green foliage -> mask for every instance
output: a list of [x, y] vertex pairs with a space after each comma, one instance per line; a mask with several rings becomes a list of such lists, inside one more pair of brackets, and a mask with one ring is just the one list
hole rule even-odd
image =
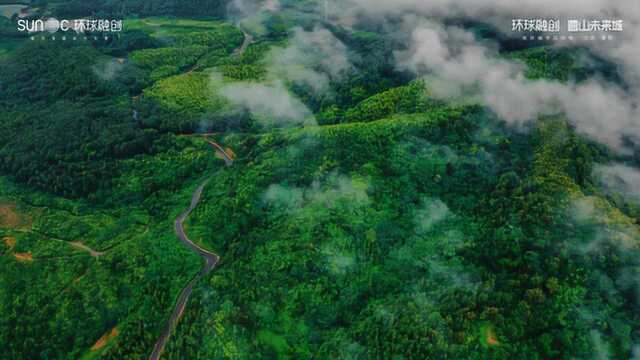
[[214, 67], [219, 65], [225, 62], [229, 57], [228, 52], [224, 49], [219, 48], [215, 50], [210, 51], [198, 60], [198, 66], [204, 68]]
[[244, 53], [239, 56], [233, 57], [228, 59], [233, 62], [239, 62], [243, 64], [255, 64], [264, 58], [265, 54], [269, 52], [273, 46], [276, 46], [282, 44], [279, 42], [266, 42], [263, 41], [259, 42], [255, 42], [249, 45]]
[[53, 5], [54, 12], [60, 17], [75, 18], [79, 18], [99, 14], [104, 14], [110, 16], [130, 16], [134, 14], [141, 16], [156, 16], [160, 15], [181, 16], [220, 16], [224, 14], [227, 2], [223, 0], [184, 0], [180, 1], [174, 0], [100, 0], [89, 3], [81, 0], [57, 1]]
[[156, 82], [164, 78], [174, 75], [178, 74], [180, 72], [180, 68], [178, 66], [172, 65], [163, 65], [156, 68], [151, 72], [150, 77], [152, 81]]
[[221, 74], [227, 78], [238, 81], [253, 80], [257, 81], [263, 79], [266, 74], [265, 65], [261, 62], [266, 54], [275, 43], [258, 42], [250, 44], [242, 54], [234, 54], [230, 57], [223, 51], [213, 51], [203, 57], [198, 64], [202, 67], [217, 67]]
[[259, 65], [224, 65], [219, 68], [221, 73], [224, 77], [238, 81], [258, 81], [264, 78], [266, 72], [263, 66]]
[[240, 30], [228, 23], [161, 19], [131, 21], [126, 24], [131, 25], [135, 32], [149, 32], [157, 43], [163, 43], [170, 47], [149, 48], [131, 52], [130, 60], [136, 65], [150, 73], [150, 78], [154, 82], [188, 69], [192, 71], [197, 69], [215, 66], [225, 61], [233, 50], [240, 46], [243, 41], [243, 35]]
[[70, 42], [47, 41], [27, 42], [26, 44], [15, 51], [4, 63], [0, 71], [0, 78], [2, 89], [0, 93], [0, 101], [13, 103], [22, 101], [29, 102], [50, 101], [62, 99], [79, 99], [89, 96], [103, 96], [112, 95], [118, 90], [114, 84], [99, 80], [92, 67], [100, 58], [100, 54], [94, 49], [86, 44]]
[[244, 37], [241, 31], [236, 27], [228, 23], [222, 23], [214, 28], [208, 28], [204, 31], [188, 32], [171, 37], [169, 37], [169, 41], [183, 47], [194, 46], [205, 46], [211, 49], [221, 49], [229, 53], [242, 44]]
[[225, 104], [224, 100], [216, 96], [214, 86], [211, 80], [211, 75], [207, 72], [191, 72], [191, 73], [174, 76], [161, 80], [152, 87], [144, 90], [144, 98], [161, 108], [157, 113], [161, 119], [159, 124], [153, 123], [153, 119], [146, 118], [145, 122], [153, 126], [158, 126], [162, 128], [181, 128], [193, 126], [197, 126], [194, 122], [199, 121], [200, 117], [208, 111], [218, 109]]
[[75, 104], [68, 101], [59, 101], [44, 107], [24, 107], [31, 110], [25, 113], [5, 112], [0, 127], [0, 169], [6, 174], [10, 174], [17, 180], [59, 194], [72, 197], [83, 196], [96, 191], [100, 187], [108, 186], [113, 174], [116, 160], [144, 152], [148, 149], [156, 135], [153, 131], [144, 131], [138, 128], [131, 117], [130, 113], [106, 101], [94, 101], [83, 104]]
[[511, 53], [507, 57], [521, 61], [526, 65], [525, 75], [531, 79], [550, 79], [562, 81], [582, 81], [597, 74], [601, 75], [615, 81], [619, 79], [614, 65], [607, 62], [590, 53], [584, 48], [565, 48], [543, 47], [536, 47]]
[[163, 44], [157, 39], [152, 37], [144, 31], [136, 29], [132, 30], [125, 29], [124, 32], [111, 39], [105, 44], [103, 40], [94, 43], [98, 48], [100, 50], [114, 56], [125, 56], [130, 52], [137, 50], [148, 48], [155, 48], [160, 46]]
[[[138, 324], [143, 322], [148, 329], [159, 329], [173, 306], [173, 296], [198, 268], [197, 258], [172, 239], [174, 235], [164, 230], [171, 225], [170, 219], [149, 217], [142, 208], [127, 207], [106, 211], [94, 208], [82, 202], [64, 200], [14, 186], [2, 177], [0, 189], [0, 198], [17, 203], [21, 216], [33, 221], [20, 229], [0, 227], [0, 238], [11, 235], [15, 240], [15, 247], [8, 252], [3, 241], [0, 259], [0, 268], [5, 276], [0, 279], [0, 308], [4, 314], [0, 326], [0, 340], [4, 344], [3, 355], [12, 358], [79, 358], [84, 354], [98, 355], [102, 352], [115, 352], [125, 347], [128, 353], [146, 353], [156, 339], [152, 337], [140, 338], [136, 333]], [[118, 334], [105, 348], [93, 351], [89, 349], [106, 333], [110, 333], [115, 327]], [[165, 201], [176, 207], [187, 202], [189, 195], [165, 194]], [[96, 258], [73, 246], [70, 242], [80, 242], [104, 254]], [[13, 255], [18, 252], [33, 254], [33, 261], [17, 261]]]
[[430, 107], [435, 106], [436, 102], [428, 99], [428, 94], [422, 81], [415, 81], [405, 86], [391, 89], [375, 95], [361, 102], [353, 108], [346, 111], [344, 118], [344, 122], [363, 122], [375, 120], [401, 113], [415, 113], [428, 111]]
[[129, 59], [136, 65], [142, 68], [150, 71], [162, 66], [174, 66], [180, 69], [184, 69], [195, 64], [200, 57], [205, 54], [208, 50], [206, 46], [193, 45], [193, 46], [170, 48], [145, 49], [132, 52]]
[[117, 160], [147, 151], [157, 135], [154, 131], [145, 131], [139, 128], [129, 108], [130, 104], [126, 95], [128, 88], [133, 90], [141, 81], [130, 68], [124, 67], [123, 71], [110, 79], [101, 75], [96, 65], [104, 59], [96, 50], [86, 45], [78, 45], [71, 42], [42, 42], [28, 42], [9, 58], [0, 72], [0, 81], [4, 87], [0, 100], [4, 110], [0, 115], [0, 168], [3, 173], [11, 175], [17, 180], [54, 193], [71, 197], [85, 196], [109, 184]]
[[[352, 68], [343, 78], [332, 80], [326, 94], [290, 84], [289, 90], [309, 107], [321, 126], [260, 132], [248, 110], [234, 108], [217, 94], [219, 85], [239, 81], [262, 81], [268, 76], [264, 57], [295, 26], [314, 27], [316, 1], [281, 1], [283, 11], [259, 19], [265, 31], [241, 54], [232, 54], [244, 40], [239, 28], [219, 21], [172, 18], [127, 19], [121, 39], [111, 43], [29, 42], [14, 51], [14, 38], [0, 57], [0, 268], [0, 343], [7, 358], [147, 358], [184, 285], [200, 268], [199, 258], [179, 243], [172, 230], [175, 219], [184, 211], [198, 183], [208, 180], [200, 203], [184, 223], [190, 239], [222, 256], [215, 271], [200, 280], [165, 350], [164, 358], [235, 359], [572, 359], [601, 354], [629, 359], [640, 340], [637, 287], [640, 234], [625, 200], [609, 195], [606, 199], [591, 175], [594, 163], [612, 160], [607, 151], [583, 138], [562, 118], [539, 118], [528, 132], [513, 131], [486, 109], [431, 100], [422, 80], [411, 80], [394, 69], [392, 35], [323, 24], [348, 47]], [[593, 74], [615, 74], [604, 62], [594, 68], [583, 50], [536, 48], [505, 55], [524, 62], [528, 78], [578, 82]], [[81, 16], [136, 11], [139, 15], [195, 12], [206, 16], [223, 10], [222, 1], [171, 2], [106, 0], [97, 2], [55, 1], [50, 8], [54, 13]], [[226, 168], [204, 138], [182, 134], [196, 131], [223, 133], [210, 135], [237, 154], [233, 165]], [[90, 350], [97, 340], [116, 327], [118, 334], [99, 350]], [[491, 38], [491, 28], [479, 26], [474, 30]], [[101, 253], [97, 258], [75, 241]]]
[[0, 16], [0, 35], [7, 38], [11, 38], [22, 39], [27, 37], [24, 33], [17, 31], [17, 25], [12, 21], [4, 16]]
[[197, 149], [188, 140], [171, 137], [166, 137], [154, 143], [153, 150], [155, 154], [151, 156], [147, 155], [121, 161], [118, 165], [118, 173], [122, 175], [116, 178], [113, 190], [109, 189], [97, 194], [107, 202], [113, 202], [113, 207], [122, 204], [137, 204], [143, 206], [150, 214], [166, 216], [170, 212], [171, 194], [179, 192], [185, 183], [196, 174], [200, 174], [206, 171], [212, 159], [212, 153], [205, 151], [204, 143], [197, 143]]

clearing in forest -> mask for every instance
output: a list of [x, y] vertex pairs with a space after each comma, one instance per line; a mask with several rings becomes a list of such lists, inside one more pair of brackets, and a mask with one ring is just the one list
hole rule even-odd
[[21, 222], [20, 216], [18, 214], [15, 210], [15, 205], [6, 203], [0, 203], [0, 227], [7, 228], [15, 228], [19, 226]]
[[500, 342], [499, 342], [495, 333], [491, 326], [486, 326], [484, 329], [484, 339], [487, 346], [491, 347], [500, 345]]
[[31, 253], [15, 253], [13, 254], [16, 260], [23, 262], [31, 262], [33, 261], [33, 257]]
[[10, 250], [15, 246], [16, 242], [16, 238], [11, 236], [7, 236], [3, 238], [3, 242], [8, 249], [9, 250]]
[[110, 331], [106, 333], [98, 339], [96, 343], [91, 347], [91, 351], [96, 351], [103, 348], [109, 341], [118, 336], [119, 332], [118, 331], [117, 326]]

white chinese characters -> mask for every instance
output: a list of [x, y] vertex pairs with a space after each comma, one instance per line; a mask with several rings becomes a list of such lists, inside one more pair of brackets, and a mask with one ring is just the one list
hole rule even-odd
[[560, 20], [556, 19], [512, 19], [512, 31], [519, 32], [560, 32]]
[[623, 32], [623, 20], [592, 20], [588, 21], [583, 19], [583, 20], [570, 19], [568, 22], [568, 31], [571, 32]]
[[[622, 32], [624, 20], [618, 20], [602, 19], [604, 20], [569, 19], [567, 22], [567, 32]], [[561, 32], [560, 19], [512, 19], [512, 32], [533, 32], [556, 33]]]

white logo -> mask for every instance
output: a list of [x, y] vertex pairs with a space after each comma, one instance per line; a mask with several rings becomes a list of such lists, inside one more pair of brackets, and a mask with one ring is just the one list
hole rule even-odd
[[67, 32], [71, 30], [77, 33], [92, 32], [119, 32], [123, 30], [123, 24], [122, 20], [110, 20], [106, 19], [96, 20], [92, 19], [58, 20], [54, 18], [49, 18], [45, 20], [40, 19], [34, 20], [20, 19], [17, 24], [18, 26], [17, 30], [20, 32], [42, 32], [46, 31], [50, 33], [55, 33], [59, 31]]

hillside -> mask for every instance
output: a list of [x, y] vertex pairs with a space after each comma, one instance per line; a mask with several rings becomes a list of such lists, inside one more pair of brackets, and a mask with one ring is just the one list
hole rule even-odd
[[[639, 154], [632, 120], [637, 107], [626, 108], [635, 86], [624, 65], [587, 46], [556, 46], [542, 42], [514, 45], [486, 24], [466, 23], [456, 18], [440, 24], [392, 15], [377, 23], [376, 14], [326, 13], [321, 2], [125, 1], [58, 1], [41, 5], [38, 11], [61, 16], [112, 16], [124, 18], [125, 31], [109, 40], [63, 41], [6, 36], [0, 23], [0, 278], [0, 342], [3, 359], [142, 359], [157, 356], [169, 359], [635, 359], [640, 349], [639, 285], [640, 241]], [[604, 109], [620, 122], [591, 122]], [[433, 50], [439, 35], [446, 50]]]

